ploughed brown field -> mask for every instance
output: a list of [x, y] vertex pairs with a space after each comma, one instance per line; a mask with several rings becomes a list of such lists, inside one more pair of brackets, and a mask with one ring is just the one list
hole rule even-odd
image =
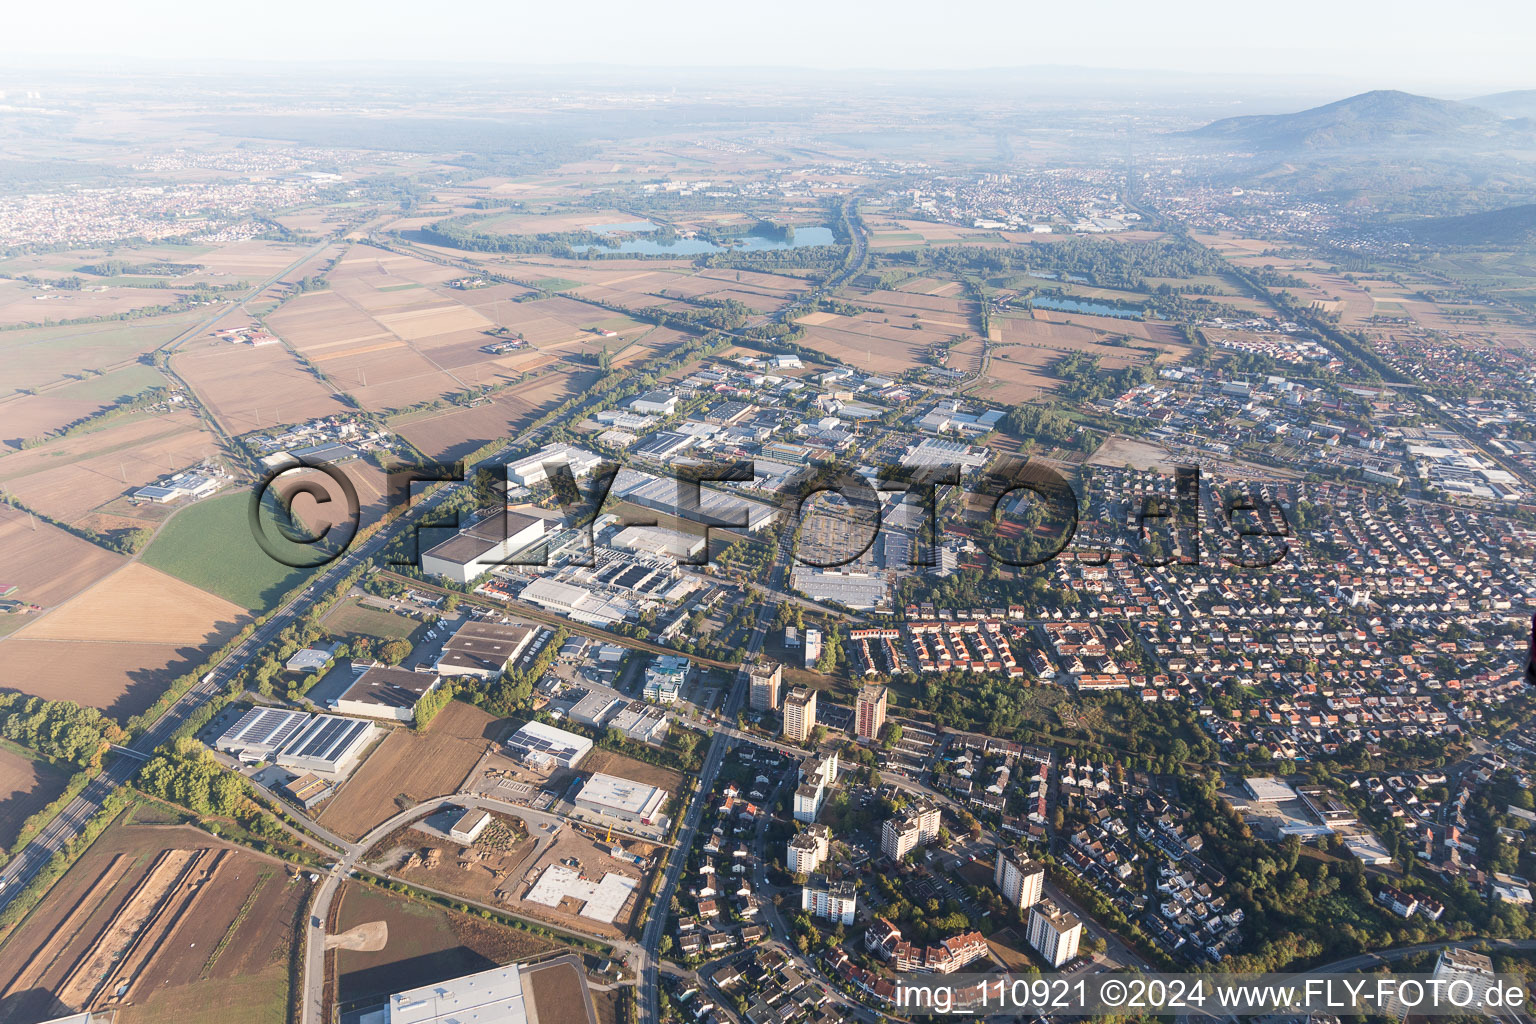
[[130, 1024], [242, 1022], [280, 1024], [286, 1017], [289, 988], [289, 952], [297, 937], [309, 884], [303, 874], [280, 862], [223, 842], [190, 827], [128, 824], [123, 819], [108, 828], [57, 883], [45, 901], [0, 944], [0, 1021], [31, 1021], [88, 1009], [117, 1008], [116, 1020]]
[[248, 617], [242, 608], [140, 563], [132, 563], [0, 642], [0, 654], [12, 672], [10, 685], [21, 691], [50, 699], [66, 699], [102, 709], [115, 717], [128, 717], [153, 703], [171, 679], [196, 667]]
[[487, 748], [499, 728], [497, 719], [471, 705], [454, 700], [438, 715], [424, 734], [405, 727], [393, 730], [331, 798], [319, 820], [324, 826], [348, 838], [359, 838], [400, 811], [423, 800], [456, 792]]
[[0, 487], [38, 510], [66, 522], [73, 522], [101, 504], [218, 452], [217, 443], [192, 411], [180, 409], [160, 414], [125, 417], [121, 422], [13, 453], [0, 460]]
[[28, 817], [45, 807], [62, 793], [69, 778], [69, 771], [40, 760], [35, 760], [0, 745], [0, 849], [8, 849], [16, 840], [22, 826]]
[[204, 405], [226, 431], [234, 435], [343, 412], [348, 408], [343, 401], [303, 366], [283, 344], [272, 344], [256, 347], [210, 339], [206, 343], [184, 348], [171, 358], [171, 367], [188, 382]]
[[2, 583], [17, 586], [13, 599], [47, 608], [59, 604], [93, 584], [123, 564], [125, 558], [8, 506], [0, 506], [0, 558], [4, 563]]

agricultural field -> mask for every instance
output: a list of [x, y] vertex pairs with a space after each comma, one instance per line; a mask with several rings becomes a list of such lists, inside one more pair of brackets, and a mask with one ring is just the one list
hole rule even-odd
[[0, 359], [6, 367], [5, 382], [0, 387], [0, 395], [67, 381], [66, 375], [119, 369], [136, 363], [139, 356], [162, 346], [187, 330], [205, 314], [193, 312], [129, 321], [113, 321], [81, 325], [0, 331]]
[[294, 569], [273, 560], [253, 539], [248, 518], [249, 495], [242, 492], [215, 497], [185, 508], [175, 515], [142, 553], [142, 562], [252, 612], [263, 612], [308, 575], [307, 571]]
[[346, 1012], [382, 1002], [390, 994], [511, 963], [560, 947], [555, 942], [486, 920], [349, 881], [339, 890], [336, 933], [374, 921], [385, 922], [389, 938], [381, 951], [337, 950], [340, 1007]]
[[180, 470], [219, 453], [217, 442], [192, 411], [179, 408], [168, 412], [132, 414], [109, 420], [106, 425], [0, 457], [0, 487], [40, 511], [65, 522], [74, 523], [95, 508], [171, 472]]
[[455, 459], [493, 440], [513, 438], [534, 420], [579, 393], [598, 377], [598, 370], [552, 372], [508, 389], [473, 407], [412, 415], [391, 422], [390, 427], [432, 459]]
[[0, 944], [0, 1019], [29, 1021], [85, 1009], [117, 1009], [117, 1022], [155, 1024], [169, 1019], [195, 1024], [282, 1024], [287, 1015], [290, 953], [298, 936], [308, 884], [298, 871], [280, 862], [222, 842], [191, 827], [124, 823], [123, 818], [108, 828], [53, 888], [48, 899]]
[[0, 551], [4, 551], [5, 583], [17, 587], [14, 600], [44, 608], [59, 604], [93, 584], [124, 563], [125, 558], [8, 506], [0, 506]]
[[45, 807], [63, 792], [71, 776], [69, 772], [8, 743], [0, 742], [0, 853], [9, 849], [16, 840], [27, 818]]
[[140, 563], [131, 563], [47, 614], [38, 617], [0, 643], [0, 651], [12, 673], [10, 685], [24, 692], [54, 700], [74, 700], [120, 718], [128, 717], [153, 703], [171, 680], [197, 666], [248, 618], [244, 609]]
[[274, 344], [256, 347], [207, 339], [180, 348], [170, 360], [171, 368], [187, 382], [209, 413], [230, 434], [237, 435], [337, 413], [348, 409], [342, 399], [304, 367], [285, 346]]
[[408, 728], [393, 729], [329, 801], [319, 819], [324, 826], [348, 838], [359, 838], [400, 811], [432, 797], [456, 793], [484, 753], [503, 730], [505, 724], [472, 705], [454, 700], [437, 716], [424, 734]]

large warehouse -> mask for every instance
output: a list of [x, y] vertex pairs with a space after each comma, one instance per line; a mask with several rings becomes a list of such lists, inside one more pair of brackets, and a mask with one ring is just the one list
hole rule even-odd
[[538, 630], [535, 626], [519, 623], [503, 624], [466, 620], [445, 643], [435, 667], [438, 674], [444, 676], [473, 676], [484, 680], [499, 677], [510, 661], [518, 657], [527, 647]]
[[284, 746], [311, 717], [308, 713], [286, 709], [258, 707], [247, 712], [214, 742], [215, 749], [248, 762], [261, 762]]
[[340, 713], [372, 718], [409, 722], [413, 720], [416, 705], [424, 695], [439, 686], [440, 677], [432, 672], [421, 672], [379, 665], [365, 669], [348, 690], [335, 700], [334, 709]]
[[506, 740], [506, 745], [527, 763], [545, 767], [558, 766], [568, 768], [574, 767], [592, 748], [593, 742], [584, 736], [535, 721], [528, 721]]
[[512, 511], [508, 511], [482, 520], [463, 529], [458, 535], [431, 548], [421, 554], [422, 572], [443, 576], [462, 584], [466, 584], [543, 538], [545, 531], [545, 519]]
[[599, 455], [564, 443], [558, 443], [545, 446], [540, 451], [507, 465], [508, 480], [513, 483], [527, 487], [533, 487], [548, 482], [547, 466], [562, 464], [569, 468], [574, 478], [579, 479], [591, 473], [603, 461]]
[[577, 807], [617, 820], [648, 825], [656, 824], [667, 801], [667, 792], [657, 787], [602, 773], [595, 773], [585, 784], [573, 802]]
[[302, 772], [312, 772], [330, 775], [347, 775], [379, 728], [371, 722], [328, 715], [317, 715], [294, 736], [274, 760], [281, 767]]

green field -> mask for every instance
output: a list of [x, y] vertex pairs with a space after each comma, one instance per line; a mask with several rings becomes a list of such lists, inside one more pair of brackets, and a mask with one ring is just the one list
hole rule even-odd
[[351, 600], [341, 604], [325, 618], [324, 624], [333, 634], [366, 635], [383, 640], [398, 638], [408, 639], [417, 631], [423, 628], [423, 624], [409, 618], [376, 608], [364, 607]]
[[49, 397], [79, 400], [110, 402], [124, 396], [133, 396], [152, 388], [165, 386], [167, 382], [161, 373], [152, 366], [136, 363], [130, 366], [93, 377], [46, 392]]
[[377, 290], [384, 292], [392, 292], [422, 288], [421, 284], [413, 282], [398, 284], [379, 287]]
[[[248, 519], [249, 492], [238, 492], [197, 503], [174, 515], [142, 555], [144, 563], [256, 613], [268, 611], [283, 594], [304, 580], [312, 572], [290, 568], [272, 559], [253, 538]], [[306, 549], [295, 545], [296, 558], [308, 557]]]
[[534, 280], [531, 284], [540, 289], [550, 291], [561, 291], [581, 287], [582, 283], [557, 277], [550, 277]]
[[55, 381], [65, 374], [97, 369], [128, 360], [160, 346], [186, 329], [204, 315], [200, 311], [131, 321], [110, 321], [71, 326], [0, 330], [0, 359], [7, 367], [6, 379], [0, 394]]

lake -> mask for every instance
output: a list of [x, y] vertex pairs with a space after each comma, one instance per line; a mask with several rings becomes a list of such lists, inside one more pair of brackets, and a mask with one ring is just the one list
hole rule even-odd
[[[744, 236], [738, 245], [722, 246], [706, 240], [694, 238], [679, 238], [669, 243], [661, 243], [653, 239], [629, 238], [612, 247], [587, 245], [572, 245], [573, 251], [582, 252], [593, 249], [603, 253], [675, 256], [690, 256], [730, 249], [742, 251], [763, 251], [835, 244], [831, 228], [821, 226], [796, 227], [793, 241], [787, 241], [752, 235]], [[605, 233], [616, 231], [643, 231], [648, 229], [632, 225], [601, 225], [591, 229]], [[647, 225], [649, 230], [654, 230], [656, 226], [645, 221], [635, 223]]]
[[1092, 300], [1054, 295], [1039, 295], [1030, 301], [1034, 307], [1054, 311], [1071, 312], [1127, 319], [1142, 320], [1142, 312], [1138, 309], [1130, 309]]

